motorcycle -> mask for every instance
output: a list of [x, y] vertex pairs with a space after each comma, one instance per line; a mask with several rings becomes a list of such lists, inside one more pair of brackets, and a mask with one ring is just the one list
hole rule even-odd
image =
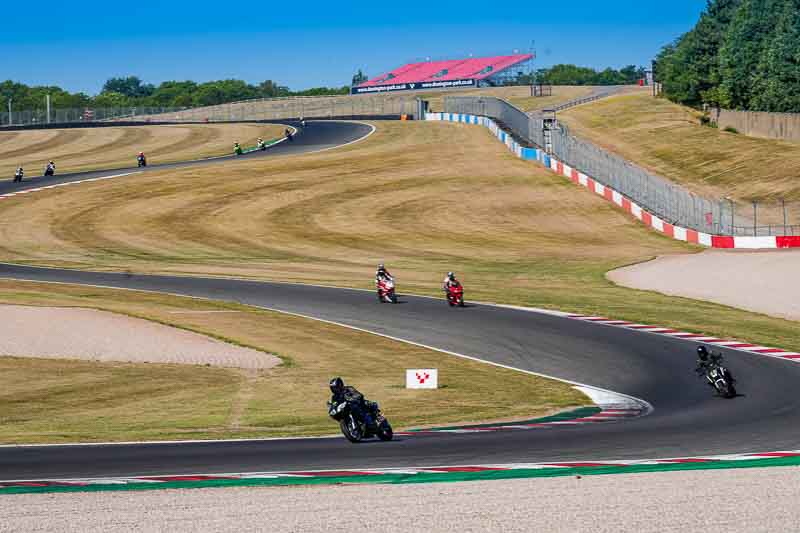
[[146, 158], [143, 156], [138, 156], [137, 159], [138, 167], [146, 167], [147, 165]]
[[234, 150], [234, 154], [238, 156], [243, 154], [243, 151], [240, 145], [235, 145]]
[[464, 307], [465, 305], [463, 295], [464, 291], [463, 287], [460, 283], [456, 285], [449, 285], [447, 288], [447, 295], [446, 295], [448, 304], [452, 307], [455, 306]]
[[377, 282], [377, 294], [378, 300], [382, 303], [390, 303], [397, 304], [397, 297], [395, 291], [395, 284], [393, 280], [389, 279], [382, 279]]
[[54, 176], [55, 168], [53, 167], [54, 166], [48, 165], [45, 170], [44, 172], [44, 176]]
[[728, 369], [719, 364], [716, 364], [709, 367], [706, 371], [705, 375], [709, 383], [719, 395], [725, 398], [734, 398], [737, 394], [734, 384], [735, 380]]
[[366, 422], [354, 412], [349, 402], [342, 402], [335, 405], [328, 401], [328, 413], [330, 417], [339, 422], [342, 433], [351, 443], [356, 443], [368, 438], [377, 437], [382, 441], [390, 441], [393, 437], [393, 431], [389, 421], [385, 418], [376, 402], [368, 402], [368, 408], [370, 408], [375, 422], [373, 426], [368, 426]]

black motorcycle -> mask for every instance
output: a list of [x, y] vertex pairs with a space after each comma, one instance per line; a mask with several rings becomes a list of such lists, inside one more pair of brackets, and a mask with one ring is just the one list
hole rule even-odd
[[54, 166], [48, 165], [45, 170], [44, 172], [44, 176], [54, 176], [55, 169]]
[[137, 158], [138, 166], [139, 167], [146, 167], [147, 165], [146, 159], [144, 156], [140, 156]]
[[393, 437], [393, 431], [389, 422], [383, 415], [376, 402], [367, 402], [366, 408], [370, 409], [374, 422], [374, 426], [369, 426], [365, 421], [361, 415], [354, 410], [349, 402], [341, 402], [335, 405], [328, 401], [328, 413], [330, 417], [339, 422], [342, 433], [350, 442], [356, 443], [368, 438], [376, 437], [383, 441], [390, 441]]
[[720, 396], [727, 399], [734, 398], [737, 394], [734, 384], [735, 380], [729, 370], [718, 363], [709, 366], [705, 371], [705, 376], [708, 382]]

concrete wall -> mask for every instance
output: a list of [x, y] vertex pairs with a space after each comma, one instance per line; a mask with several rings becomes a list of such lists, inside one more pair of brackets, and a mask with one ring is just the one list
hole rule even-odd
[[743, 111], [736, 111], [719, 109], [712, 112], [712, 116], [720, 129], [731, 127], [736, 129], [739, 133], [750, 136], [757, 137], [777, 139], [800, 142], [800, 114], [790, 113], [778, 113]]

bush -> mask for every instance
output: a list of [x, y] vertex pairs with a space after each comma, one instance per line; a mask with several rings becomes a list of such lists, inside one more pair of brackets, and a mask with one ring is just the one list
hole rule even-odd
[[729, 133], [738, 134], [739, 132], [736, 128], [729, 126], [727, 127], [726, 127], [722, 130]]

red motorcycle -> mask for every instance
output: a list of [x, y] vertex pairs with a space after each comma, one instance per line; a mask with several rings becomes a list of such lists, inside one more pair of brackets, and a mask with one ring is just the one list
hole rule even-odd
[[382, 279], [376, 282], [378, 300], [382, 303], [390, 303], [397, 304], [397, 299], [395, 291], [395, 284], [393, 280], [389, 279]]
[[455, 285], [449, 285], [447, 289], [447, 301], [450, 307], [456, 306], [463, 307], [465, 306], [463, 295], [464, 291], [463, 287], [460, 283]]

